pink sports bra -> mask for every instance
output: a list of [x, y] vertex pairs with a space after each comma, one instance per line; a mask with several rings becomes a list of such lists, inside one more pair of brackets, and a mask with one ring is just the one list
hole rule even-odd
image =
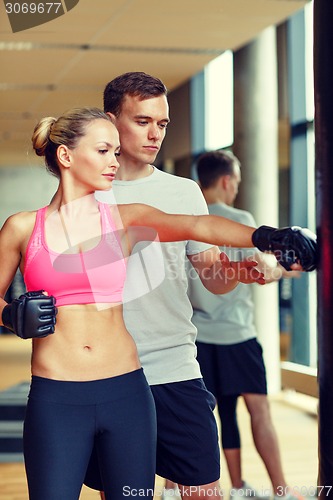
[[35, 225], [27, 246], [24, 279], [27, 291], [44, 290], [55, 297], [57, 306], [77, 304], [102, 303], [110, 303], [121, 302], [126, 274], [126, 265], [119, 240], [117, 236], [115, 224], [111, 216], [109, 204], [98, 203], [101, 217], [102, 236], [98, 244], [92, 249], [85, 252], [72, 254], [57, 253], [48, 248], [45, 239], [45, 215], [47, 207], [41, 208], [37, 212]]

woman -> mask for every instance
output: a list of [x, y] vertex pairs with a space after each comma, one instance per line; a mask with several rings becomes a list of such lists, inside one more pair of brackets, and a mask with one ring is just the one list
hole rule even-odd
[[[117, 130], [108, 116], [98, 109], [84, 108], [70, 111], [58, 119], [46, 117], [37, 124], [32, 139], [36, 154], [45, 157], [47, 168], [60, 179], [58, 192], [49, 205], [35, 212], [25, 212], [12, 215], [5, 223], [0, 234], [0, 297], [4, 297], [18, 266], [23, 274], [28, 293], [8, 305], [0, 298], [1, 322], [23, 338], [32, 338], [32, 379], [24, 427], [24, 452], [30, 500], [73, 500], [78, 499], [94, 442], [97, 449], [106, 499], [116, 499], [140, 494], [146, 498], [153, 498], [156, 423], [152, 396], [142, 371], [133, 339], [125, 327], [122, 312], [122, 293], [126, 272], [126, 259], [137, 240], [154, 240], [157, 231], [160, 241], [194, 239], [219, 245], [228, 244], [241, 247], [254, 246], [251, 239], [254, 229], [214, 216], [197, 217], [166, 214], [145, 205], [111, 206], [97, 202], [94, 196], [95, 190], [109, 190], [117, 172], [120, 147]], [[255, 271], [252, 280], [264, 282], [261, 274]], [[229, 281], [235, 286], [238, 278], [234, 275]], [[244, 273], [254, 268], [249, 263]]]

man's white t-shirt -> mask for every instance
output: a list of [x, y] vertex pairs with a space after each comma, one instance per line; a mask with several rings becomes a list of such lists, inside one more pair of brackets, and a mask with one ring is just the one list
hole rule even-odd
[[[187, 293], [188, 283], [185, 265], [187, 255], [194, 255], [209, 249], [212, 245], [194, 241], [183, 241], [181, 242], [161, 243], [142, 246], [142, 252], [136, 251], [134, 257], [130, 256], [124, 293], [124, 317], [126, 326], [136, 342], [140, 359], [149, 384], [153, 385], [187, 380], [202, 377], [196, 357], [196, 329], [191, 321], [192, 309]], [[117, 204], [141, 203], [149, 205], [168, 213], [200, 215], [208, 214], [207, 206], [199, 186], [192, 180], [172, 175], [155, 168], [150, 176], [131, 181], [113, 181], [112, 190]], [[99, 192], [97, 198], [107, 203], [107, 193]]]

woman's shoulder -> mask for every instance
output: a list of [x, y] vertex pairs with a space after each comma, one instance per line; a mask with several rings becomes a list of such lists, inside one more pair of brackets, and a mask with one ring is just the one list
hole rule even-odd
[[27, 233], [31, 231], [36, 219], [36, 215], [37, 211], [21, 211], [23, 212], [18, 212], [8, 217], [3, 226], [3, 229], [9, 230], [18, 233], [23, 234]]

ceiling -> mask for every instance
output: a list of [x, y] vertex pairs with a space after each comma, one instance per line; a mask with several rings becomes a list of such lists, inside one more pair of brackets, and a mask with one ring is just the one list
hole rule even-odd
[[157, 0], [153, 2], [144, 0], [74, 0], [75, 6], [56, 19], [36, 27], [13, 33], [2, 1], [0, 6], [0, 166], [24, 165], [27, 161], [31, 135], [36, 121], [43, 116], [57, 116], [67, 109], [76, 106], [102, 106], [102, 92], [106, 83], [119, 74], [129, 71], [144, 71], [161, 78], [171, 91], [202, 69], [208, 62], [227, 49], [237, 49], [251, 40], [266, 27], [279, 23], [304, 6], [308, 0]]

